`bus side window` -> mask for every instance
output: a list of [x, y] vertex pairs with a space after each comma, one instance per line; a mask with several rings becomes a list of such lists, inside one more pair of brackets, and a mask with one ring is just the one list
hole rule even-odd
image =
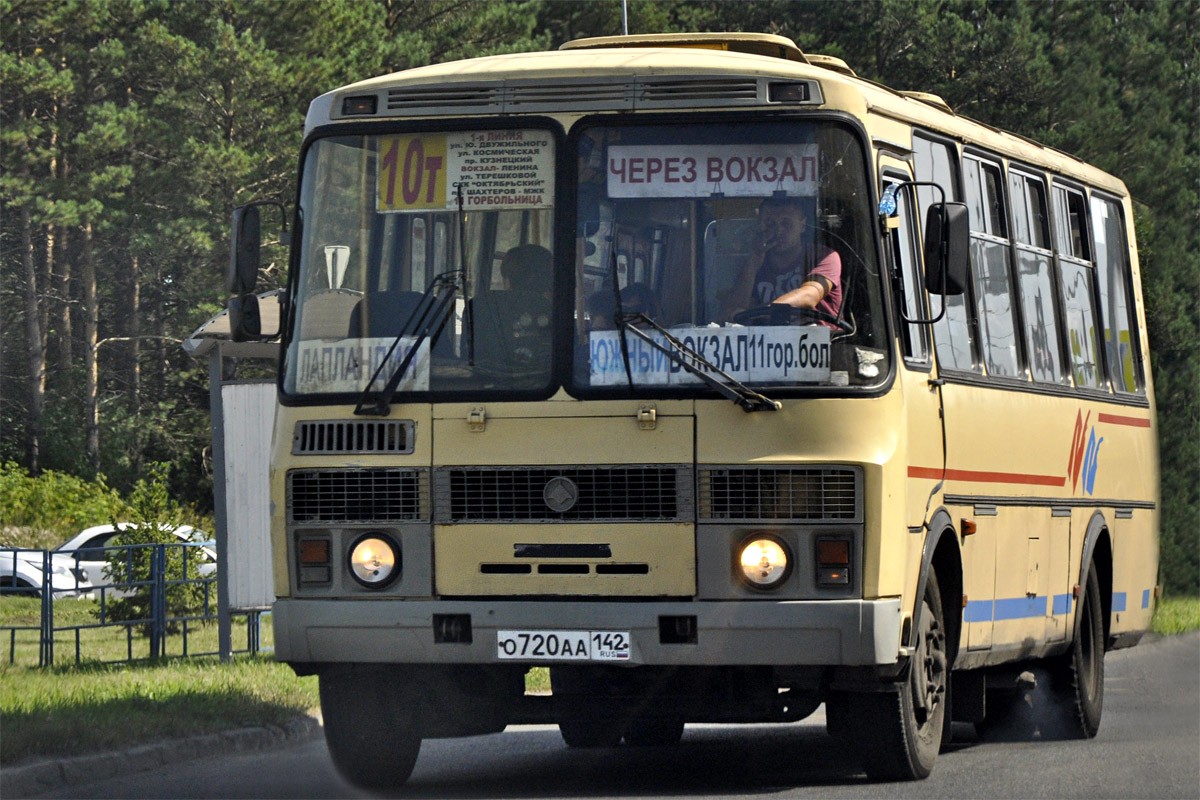
[[1066, 334], [1074, 384], [1078, 388], [1101, 388], [1102, 374], [1094, 299], [1095, 295], [1093, 264], [1088, 260], [1086, 229], [1086, 209], [1082, 193], [1056, 184], [1053, 188], [1055, 244], [1060, 271]]
[[[975, 339], [971, 322], [968, 301], [971, 291], [969, 286], [967, 293], [956, 295], [940, 295], [931, 301], [931, 314], [937, 317], [944, 302], [945, 312], [932, 328], [940, 368], [977, 372], [982, 372], [976, 353]], [[920, 182], [935, 182], [945, 190], [945, 201], [960, 201], [957, 152], [953, 144], [913, 135], [913, 153], [916, 180]], [[943, 199], [941, 194], [928, 187], [918, 187], [917, 191], [920, 221], [926, 219], [930, 205]]]
[[1059, 384], [1065, 382], [1060, 334], [1062, 327], [1058, 315], [1052, 253], [1049, 246], [1044, 181], [1040, 179], [1010, 170], [1009, 179], [1013, 214], [1014, 240], [1019, 294], [1024, 317], [1024, 332], [1032, 379], [1040, 383]]
[[[923, 289], [918, 262], [915, 231], [917, 220], [910, 191], [900, 191], [897, 196], [899, 225], [891, 239], [891, 256], [898, 276], [903, 316], [909, 319], [928, 319], [928, 312], [923, 300]], [[929, 361], [928, 325], [900, 321], [901, 340], [905, 359], [916, 364], [927, 365]], [[885, 185], [894, 184], [897, 180], [886, 180]]]
[[1131, 281], [1128, 247], [1120, 204], [1115, 200], [1093, 195], [1091, 205], [1095, 259], [1100, 299], [1109, 376], [1115, 391], [1129, 393], [1144, 393], [1136, 334], [1136, 327], [1130, 289]]
[[970, 218], [972, 281], [982, 348], [988, 374], [994, 376], [1021, 377], [1023, 372], [1018, 356], [1017, 329], [1010, 277], [1009, 248], [1005, 220], [1003, 188], [999, 165], [968, 156], [963, 162], [965, 191]]

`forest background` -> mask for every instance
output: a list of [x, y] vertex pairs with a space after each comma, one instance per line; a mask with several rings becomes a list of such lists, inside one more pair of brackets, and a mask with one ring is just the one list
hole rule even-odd
[[[297, 158], [308, 101], [323, 92], [364, 77], [456, 58], [555, 47], [568, 39], [621, 33], [620, 0], [189, 0], [0, 0], [0, 464], [33, 476], [48, 470], [100, 481], [125, 494], [158, 462], [169, 463], [172, 497], [203, 511], [212, 507], [207, 365], [186, 356], [179, 344], [225, 302], [229, 214], [236, 204], [266, 197], [294, 199]], [[1162, 581], [1169, 592], [1200, 592], [1200, 66], [1200, 1], [993, 0], [859, 0], [855, 2], [733, 2], [629, 0], [629, 33], [740, 30], [784, 35], [806, 51], [843, 57], [860, 75], [891, 87], [939, 93], [957, 112], [1066, 151], [1121, 177], [1132, 190], [1157, 395], [1162, 467]], [[281, 252], [269, 273], [278, 286], [285, 281]]]

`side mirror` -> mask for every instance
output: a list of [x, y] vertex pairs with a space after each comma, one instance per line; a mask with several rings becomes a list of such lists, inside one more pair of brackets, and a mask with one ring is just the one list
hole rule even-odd
[[231, 254], [228, 276], [228, 289], [231, 294], [244, 295], [253, 292], [256, 288], [260, 263], [261, 235], [261, 217], [257, 203], [234, 209], [232, 219]]
[[963, 203], [945, 202], [934, 204], [929, 208], [925, 230], [924, 256], [926, 289], [931, 293], [945, 295], [959, 295], [966, 291], [969, 268], [969, 228], [967, 207]]
[[257, 341], [262, 340], [262, 326], [258, 298], [253, 292], [229, 299], [228, 308], [232, 340], [236, 342]]

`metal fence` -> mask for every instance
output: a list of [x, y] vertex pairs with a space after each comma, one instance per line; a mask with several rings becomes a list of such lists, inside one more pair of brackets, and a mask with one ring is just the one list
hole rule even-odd
[[[113, 546], [88, 550], [85, 561], [48, 550], [0, 548], [0, 635], [7, 646], [8, 664], [31, 659], [35, 642], [38, 666], [52, 666], [65, 648], [73, 653], [75, 663], [90, 662], [108, 663], [165, 657], [219, 655], [217, 628], [217, 565], [209, 543], [174, 543]], [[246, 646], [231, 652], [255, 654], [268, 649], [261, 645], [261, 622], [270, 609], [251, 609], [232, 613], [245, 618]]]

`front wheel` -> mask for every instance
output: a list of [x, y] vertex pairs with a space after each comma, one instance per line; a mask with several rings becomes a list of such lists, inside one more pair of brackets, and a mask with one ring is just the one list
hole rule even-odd
[[320, 701], [327, 747], [338, 772], [351, 783], [370, 790], [385, 790], [403, 785], [411, 775], [421, 746], [421, 738], [417, 728], [417, 701], [412, 694], [381, 671], [347, 670], [320, 674], [319, 682]]
[[830, 730], [858, 749], [862, 764], [868, 776], [875, 780], [891, 781], [923, 779], [931, 773], [942, 742], [943, 730], [947, 725], [948, 657], [943, 608], [936, 576], [931, 572], [924, 592], [915, 651], [911, 657], [908, 680], [899, 684], [894, 691], [837, 694], [827, 702], [827, 714]]

